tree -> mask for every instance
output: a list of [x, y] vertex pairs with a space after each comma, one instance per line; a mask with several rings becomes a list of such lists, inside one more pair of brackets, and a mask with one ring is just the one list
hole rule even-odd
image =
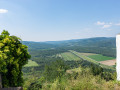
[[49, 65], [47, 65], [45, 66], [44, 75], [45, 79], [49, 81], [54, 81], [54, 79], [58, 78], [56, 77], [60, 78], [64, 75], [66, 71], [69, 67], [67, 66], [63, 60], [59, 59], [60, 60], [57, 60], [53, 62]]
[[21, 39], [15, 36], [10, 36], [9, 32], [5, 30], [4, 29], [0, 36], [0, 72], [2, 76], [2, 81], [3, 87], [11, 87], [22, 86], [23, 84], [23, 80], [22, 75], [23, 77], [22, 71], [22, 67], [28, 62], [28, 58], [29, 60], [31, 56], [29, 55], [28, 51], [27, 46], [26, 46], [21, 43]]

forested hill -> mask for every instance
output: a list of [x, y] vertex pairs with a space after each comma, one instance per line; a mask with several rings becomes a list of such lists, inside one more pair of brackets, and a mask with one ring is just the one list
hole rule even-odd
[[62, 46], [83, 46], [96, 47], [115, 47], [115, 42], [116, 38], [114, 37], [95, 37], [97, 38], [93, 38], [81, 39], [75, 39], [71, 40], [59, 41], [50, 41], [47, 42], [45, 43], [50, 44]]
[[51, 49], [59, 47], [75, 47], [73, 46], [77, 47], [75, 46], [90, 47], [104, 47], [115, 48], [116, 47], [115, 40], [116, 42], [116, 38], [114, 37], [97, 37], [95, 38], [81, 39], [65, 40], [63, 41], [54, 41], [40, 42], [25, 41], [23, 41], [23, 44], [27, 45], [29, 48], [30, 49]]
[[61, 41], [55, 41], [39, 42], [23, 41], [23, 44], [27, 45], [29, 49], [30, 54], [33, 56], [37, 56], [37, 57], [41, 55], [41, 56], [45, 55], [45, 52], [50, 55], [57, 54], [55, 53], [60, 53], [64, 52], [68, 50], [74, 50], [80, 52], [85, 52], [101, 54], [106, 56], [110, 56], [115, 57], [116, 55], [116, 38], [114, 37], [96, 37], [96, 38], [80, 39], [67, 40]]
[[22, 41], [23, 44], [28, 46], [29, 50], [35, 50], [42, 49], [46, 49], [55, 48], [57, 46], [55, 45], [43, 42], [39, 42], [27, 41]]

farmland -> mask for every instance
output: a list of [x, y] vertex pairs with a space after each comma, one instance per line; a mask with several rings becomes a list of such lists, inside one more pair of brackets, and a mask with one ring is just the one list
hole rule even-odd
[[28, 64], [27, 64], [23, 67], [31, 67], [38, 66], [38, 64], [34, 61], [30, 60], [29, 59]]
[[70, 61], [75, 60], [73, 61], [82, 60], [80, 59], [86, 60], [93, 63], [98, 64], [100, 63], [105, 65], [110, 66], [115, 65], [113, 64], [116, 64], [111, 62], [116, 62], [112, 60], [116, 58], [112, 57], [104, 56], [103, 55], [92, 53], [81, 53], [71, 50], [68, 51], [70, 52], [67, 52], [55, 55], [58, 57], [60, 57], [66, 61]]
[[98, 62], [93, 59], [90, 58], [78, 52], [71, 50], [70, 51], [71, 53], [79, 57], [79, 58], [83, 58], [81, 59], [86, 60], [90, 62], [98, 64]]
[[110, 66], [114, 66], [115, 67], [116, 60], [114, 59], [112, 60], [100, 61], [100, 63], [106, 65]]
[[66, 53], [61, 53], [61, 57], [65, 60], [80, 60], [80, 58], [70, 52], [64, 52]]
[[89, 56], [93, 55], [97, 55], [99, 54], [91, 53], [79, 53], [82, 55]]
[[116, 59], [113, 57], [104, 56], [99, 54], [97, 55], [92, 55], [88, 56], [88, 57], [97, 61], [102, 61]]

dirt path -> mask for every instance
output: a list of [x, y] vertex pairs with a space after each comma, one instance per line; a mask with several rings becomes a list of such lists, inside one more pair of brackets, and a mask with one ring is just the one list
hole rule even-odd
[[110, 66], [115, 65], [116, 61], [115, 59], [113, 60], [100, 61], [100, 63], [106, 65]]

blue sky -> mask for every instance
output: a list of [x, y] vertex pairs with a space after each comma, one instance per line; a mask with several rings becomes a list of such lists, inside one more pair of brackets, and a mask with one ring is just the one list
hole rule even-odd
[[53, 41], [62, 40], [77, 39], [93, 37], [115, 37], [117, 33], [120, 33], [120, 0], [0, 0], [0, 33], [4, 29], [9, 31], [11, 35], [15, 35], [21, 38], [26, 41]]

